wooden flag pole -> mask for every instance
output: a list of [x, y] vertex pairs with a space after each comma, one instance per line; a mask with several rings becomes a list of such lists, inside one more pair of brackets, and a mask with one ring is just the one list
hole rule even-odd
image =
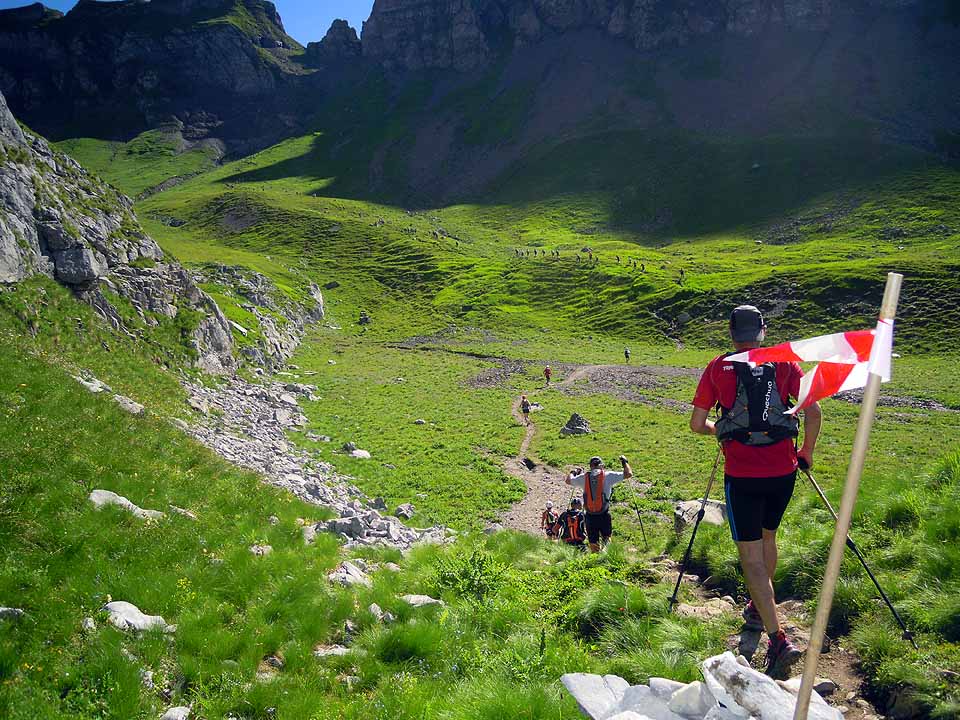
[[[865, 388], [849, 466], [836, 525], [805, 661], [804, 670], [793, 720], [807, 720], [810, 700], [829, 615], [857, 496], [881, 383], [881, 376], [871, 371]], [[895, 316], [903, 275], [896, 273], [888, 273], [879, 319], [892, 321]]]

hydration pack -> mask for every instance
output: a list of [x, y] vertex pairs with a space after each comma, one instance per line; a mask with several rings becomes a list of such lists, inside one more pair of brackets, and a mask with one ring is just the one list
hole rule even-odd
[[737, 377], [737, 395], [732, 408], [725, 408], [719, 405], [720, 417], [716, 422], [716, 432], [718, 441], [735, 440], [747, 445], [760, 446], [772, 444], [788, 438], [796, 438], [799, 433], [799, 423], [795, 416], [784, 414], [793, 405], [783, 402], [776, 380], [776, 363], [768, 362], [751, 368], [747, 363], [733, 363]]

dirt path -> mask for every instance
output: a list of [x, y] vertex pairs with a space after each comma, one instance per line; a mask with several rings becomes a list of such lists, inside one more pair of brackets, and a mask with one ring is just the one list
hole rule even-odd
[[[571, 496], [571, 488], [564, 483], [565, 475], [563, 470], [543, 464], [538, 458], [530, 457], [528, 453], [529, 447], [536, 431], [536, 424], [532, 421], [527, 428], [516, 457], [505, 459], [504, 464], [504, 472], [523, 481], [527, 489], [526, 495], [501, 516], [501, 524], [505, 527], [537, 535], [541, 535], [540, 522], [546, 501], [552, 500], [558, 513], [565, 507]], [[520, 409], [520, 402], [517, 398], [511, 409], [512, 416], [519, 424], [524, 425], [524, 419]]]

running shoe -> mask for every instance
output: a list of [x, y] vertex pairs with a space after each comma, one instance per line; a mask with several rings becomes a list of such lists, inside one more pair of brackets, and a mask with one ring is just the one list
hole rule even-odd
[[760, 614], [751, 599], [741, 614], [744, 620], [744, 629], [754, 631], [761, 631], [765, 628]]
[[782, 628], [774, 638], [770, 639], [767, 651], [767, 665], [766, 674], [774, 677], [784, 675], [786, 669], [802, 655], [802, 651], [788, 639]]

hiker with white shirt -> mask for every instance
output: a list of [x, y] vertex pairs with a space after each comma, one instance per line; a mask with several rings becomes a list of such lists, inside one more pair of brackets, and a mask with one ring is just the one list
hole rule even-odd
[[585, 471], [581, 468], [575, 468], [566, 479], [567, 484], [583, 489], [583, 502], [586, 515], [587, 535], [590, 551], [599, 552], [601, 544], [606, 545], [612, 534], [612, 521], [609, 508], [613, 488], [618, 484], [632, 477], [633, 471], [625, 456], [621, 455], [619, 459], [622, 466], [622, 472], [606, 471], [601, 457], [595, 456], [590, 459], [589, 470]]

